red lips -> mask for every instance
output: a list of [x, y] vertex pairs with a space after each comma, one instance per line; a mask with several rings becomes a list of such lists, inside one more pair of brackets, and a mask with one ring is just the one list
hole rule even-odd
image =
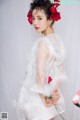
[[39, 27], [35, 27], [36, 30], [37, 28], [37, 30], [41, 28]]

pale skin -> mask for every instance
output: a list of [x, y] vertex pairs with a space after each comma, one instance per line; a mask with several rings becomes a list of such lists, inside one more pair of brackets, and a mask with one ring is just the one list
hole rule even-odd
[[[41, 9], [37, 10], [39, 9], [36, 10], [35, 8], [32, 12], [33, 25], [37, 32], [38, 32], [44, 35], [47, 35], [54, 32], [54, 31], [51, 25], [52, 21], [53, 20], [47, 19], [47, 18], [44, 12], [44, 10], [39, 10]], [[52, 99], [46, 98], [44, 95], [40, 94], [39, 95], [42, 101], [46, 108], [47, 107], [51, 107], [57, 104], [57, 100], [58, 101], [60, 97], [58, 89], [59, 85], [59, 82], [57, 82], [57, 84], [54, 90], [53, 89]]]
[[58, 90], [58, 88], [55, 88], [53, 91], [53, 93], [51, 97], [53, 98], [50, 99], [45, 97], [44, 95], [40, 94], [39, 93], [41, 100], [42, 98], [42, 101], [46, 108], [47, 107], [51, 107], [57, 104], [58, 99], [59, 101], [60, 96]]

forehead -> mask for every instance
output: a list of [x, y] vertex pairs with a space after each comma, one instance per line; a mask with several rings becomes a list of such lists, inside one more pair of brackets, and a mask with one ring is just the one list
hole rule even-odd
[[45, 17], [46, 16], [44, 12], [44, 10], [38, 9], [34, 9], [32, 12], [32, 16], [36, 17], [37, 16]]

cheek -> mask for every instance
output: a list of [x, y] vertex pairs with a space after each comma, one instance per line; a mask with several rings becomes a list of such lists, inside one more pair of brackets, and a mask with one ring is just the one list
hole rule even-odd
[[42, 20], [40, 24], [42, 28], [47, 28], [48, 27], [48, 23], [47, 20]]

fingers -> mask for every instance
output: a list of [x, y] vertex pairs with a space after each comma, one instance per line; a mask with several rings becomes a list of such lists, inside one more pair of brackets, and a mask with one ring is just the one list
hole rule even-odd
[[55, 105], [56, 104], [56, 100], [51, 99], [53, 98], [47, 98], [46, 96], [46, 98], [42, 95], [41, 94], [39, 95], [42, 101], [45, 106], [46, 107], [50, 107]]
[[45, 102], [45, 106], [48, 107], [50, 107], [56, 105], [57, 101], [53, 99], [47, 98], [46, 98]]
[[46, 98], [46, 102], [47, 104], [51, 103], [51, 100], [47, 99]]
[[59, 95], [59, 93], [58, 89], [55, 89], [53, 92], [53, 96], [55, 96]]
[[51, 107], [56, 105], [56, 102], [55, 101], [52, 103], [45, 104], [46, 107]]
[[60, 98], [60, 95], [58, 90], [55, 89], [53, 92], [52, 99], [54, 102], [54, 104], [58, 104], [57, 103]]
[[54, 93], [52, 96], [52, 99], [59, 99], [60, 98], [60, 94], [57, 92], [58, 93]]
[[45, 106], [46, 107], [51, 107], [56, 105], [60, 97], [60, 95], [58, 89], [55, 89], [53, 92], [53, 96], [52, 94], [51, 98], [46, 97], [45, 100], [45, 104], [44, 102]]

